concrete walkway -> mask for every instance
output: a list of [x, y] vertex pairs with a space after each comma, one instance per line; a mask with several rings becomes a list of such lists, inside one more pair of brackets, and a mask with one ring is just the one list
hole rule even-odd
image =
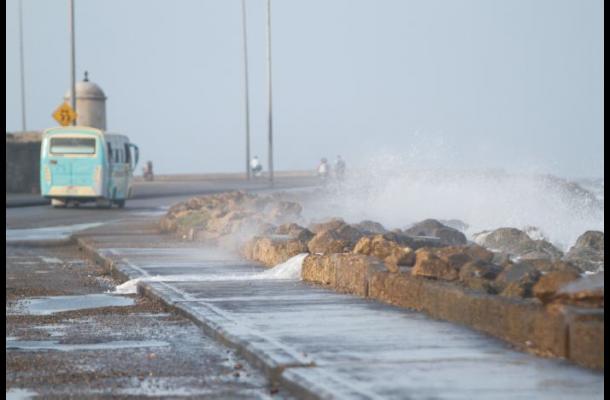
[[196, 244], [179, 242], [157, 233], [153, 219], [140, 218], [95, 228], [79, 235], [81, 244], [106, 263], [112, 261], [117, 271], [129, 278], [142, 278], [138, 285], [141, 292], [160, 299], [191, 317], [208, 333], [233, 347], [303, 398], [467, 399], [603, 399], [604, 375], [561, 361], [540, 358], [512, 350], [504, 343], [464, 327], [431, 319], [422, 314], [331, 291], [294, 280], [264, 279], [258, 266], [216, 249], [205, 249]]

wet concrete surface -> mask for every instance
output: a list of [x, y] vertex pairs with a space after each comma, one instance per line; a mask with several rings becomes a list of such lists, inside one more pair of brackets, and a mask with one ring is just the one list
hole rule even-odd
[[108, 294], [117, 284], [104, 269], [86, 261], [75, 246], [44, 248], [17, 247], [6, 244], [6, 382], [7, 398], [212, 398], [262, 398], [290, 398], [285, 390], [277, 390], [260, 371], [228, 349], [203, 334], [200, 328], [187, 319], [170, 312], [160, 304], [137, 296], [119, 296]]
[[[604, 376], [561, 360], [540, 358], [516, 351], [503, 342], [467, 328], [429, 318], [423, 314], [332, 291], [295, 280], [275, 279], [240, 279], [235, 277], [257, 273], [257, 266], [217, 249], [206, 249], [195, 243], [188, 249], [183, 242], [178, 246], [145, 228], [147, 223], [135, 220], [114, 226], [117, 235], [96, 237], [93, 230], [86, 238], [120, 266], [123, 272], [140, 279], [140, 286], [195, 319], [202, 321], [238, 347], [272, 366], [285, 368], [281, 374], [284, 383], [330, 397], [344, 398], [437, 399], [597, 399], [603, 397]], [[144, 228], [135, 241], [127, 240], [138, 232], [138, 223]]]

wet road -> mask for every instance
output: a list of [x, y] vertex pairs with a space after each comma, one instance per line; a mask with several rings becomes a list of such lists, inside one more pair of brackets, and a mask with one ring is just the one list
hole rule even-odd
[[[124, 210], [60, 209], [41, 207], [7, 210], [7, 236], [24, 238], [33, 233], [22, 228], [64, 226], [87, 223], [106, 222], [88, 235], [108, 254], [131, 266], [135, 276], [158, 277], [143, 283], [194, 317], [211, 321], [237, 341], [248, 344], [249, 350], [280, 366], [290, 366], [282, 371], [282, 379], [327, 394], [347, 398], [500, 398], [603, 398], [603, 373], [594, 373], [561, 361], [541, 359], [514, 351], [503, 343], [462, 327], [430, 319], [420, 314], [311, 286], [294, 280], [256, 279], [261, 269], [232, 255], [204, 250], [192, 244], [173, 242], [147, 228], [138, 232], [138, 223], [150, 224], [170, 205], [189, 196], [132, 200]], [[43, 319], [57, 316], [7, 316], [7, 327], [13, 321], [6, 347], [37, 347], [36, 351], [10, 350], [15, 362], [11, 365], [10, 387], [38, 390], [55, 386], [55, 378], [63, 381], [55, 395], [61, 397], [71, 391], [94, 397], [105, 393], [120, 397], [131, 394], [178, 397], [182, 388], [195, 397], [268, 397], [274, 388], [244, 362], [224, 357], [226, 349], [207, 338], [198, 328], [184, 320], [174, 324], [176, 316], [139, 299], [134, 305], [101, 309], [69, 311], [52, 323]], [[11, 253], [15, 258], [7, 258], [7, 282], [30, 282], [39, 289], [24, 289], [13, 283], [8, 291], [14, 298], [66, 294], [66, 288], [80, 287], [68, 279], [48, 294], [51, 285], [27, 267], [27, 254]], [[94, 374], [79, 377], [103, 392], [90, 391], [69, 377], [74, 370], [71, 363], [79, 366], [75, 371], [97, 371], [97, 364], [78, 364], [79, 356], [63, 362], [59, 358], [78, 353], [99, 352], [106, 354], [89, 360], [107, 360], [99, 381]], [[79, 326], [62, 342], [54, 339], [52, 330], [38, 336], [36, 326], [53, 324], [66, 325], [73, 321]], [[107, 278], [91, 272], [81, 279], [98, 289], [80, 289], [69, 294], [99, 293]], [[233, 386], [229, 372], [234, 372], [236, 363], [247, 369], [253, 378], [243, 386]], [[54, 265], [53, 258], [64, 260], [61, 254], [39, 253], [50, 249], [30, 249], [49, 269]], [[163, 354], [172, 373], [151, 363]], [[28, 271], [26, 277], [9, 279], [9, 270]], [[209, 383], [189, 371], [202, 370], [204, 376], [216, 377]], [[60, 344], [69, 346], [70, 351], [42, 350]], [[102, 316], [93, 324], [100, 329], [86, 329], [98, 311]], [[115, 348], [99, 349], [95, 344], [111, 343]], [[7, 313], [18, 312], [21, 303], [15, 303]], [[178, 349], [185, 348], [173, 357], [167, 348]], [[151, 345], [147, 350], [128, 340]], [[55, 237], [59, 231], [50, 229], [45, 234]], [[71, 276], [78, 276], [77, 270], [67, 267]], [[126, 314], [134, 326], [126, 326]], [[195, 358], [212, 362], [197, 364]], [[213, 382], [220, 385], [205, 392]], [[32, 365], [42, 365], [42, 374]], [[11, 251], [23, 251], [10, 245]], [[99, 310], [117, 310], [108, 314]], [[190, 359], [191, 351], [199, 356]], [[94, 346], [83, 350], [82, 345]], [[125, 314], [118, 310], [132, 310]]]
[[[67, 209], [56, 209], [49, 206], [38, 206], [6, 209], [6, 265], [6, 380], [7, 398], [125, 398], [290, 398], [287, 392], [279, 389], [246, 361], [237, 356], [233, 351], [207, 336], [192, 322], [167, 311], [161, 305], [135, 295], [111, 296], [104, 293], [113, 289], [117, 283], [106, 271], [87, 262], [74, 246], [63, 245], [57, 240], [70, 235], [74, 229], [88, 227], [136, 216], [161, 216], [170, 205], [193, 196], [189, 194], [170, 196], [171, 190], [161, 197], [147, 197], [129, 200], [124, 209], [97, 209], [90, 205]], [[218, 182], [196, 187], [204, 193], [236, 188], [234, 182]], [[57, 241], [56, 246], [38, 247], [10, 244], [14, 242], [31, 239]], [[128, 300], [124, 304], [116, 299]]]

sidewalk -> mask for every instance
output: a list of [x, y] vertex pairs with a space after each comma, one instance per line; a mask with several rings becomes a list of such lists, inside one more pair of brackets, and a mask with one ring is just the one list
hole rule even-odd
[[126, 279], [145, 278], [137, 284], [140, 292], [162, 301], [193, 319], [207, 333], [234, 348], [265, 371], [268, 375], [294, 390], [300, 398], [469, 399], [603, 399], [604, 375], [561, 361], [540, 358], [512, 350], [504, 343], [464, 327], [431, 319], [422, 314], [335, 292], [294, 280], [260, 279], [262, 268], [216, 249], [204, 249], [193, 243], [181, 242], [157, 233], [156, 219], [141, 217], [110, 224], [78, 233], [79, 243], [91, 257], [105, 263]]

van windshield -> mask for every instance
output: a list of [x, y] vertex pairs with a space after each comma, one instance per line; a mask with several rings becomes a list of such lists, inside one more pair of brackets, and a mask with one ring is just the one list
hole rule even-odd
[[50, 143], [50, 152], [53, 154], [95, 154], [96, 148], [96, 138], [51, 138]]

